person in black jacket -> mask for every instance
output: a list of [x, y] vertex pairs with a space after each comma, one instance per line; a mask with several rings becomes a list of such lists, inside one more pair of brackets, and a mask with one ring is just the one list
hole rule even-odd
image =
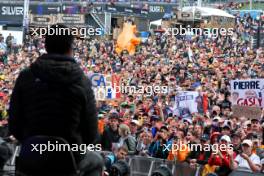
[[12, 47], [14, 36], [13, 37], [11, 33], [9, 33], [9, 34], [6, 38], [6, 39], [7, 52], [10, 54], [12, 50]]
[[[206, 147], [206, 145], [209, 145], [209, 141], [210, 139], [208, 135], [207, 134], [203, 134], [205, 135], [202, 135], [201, 140], [200, 138], [202, 148], [198, 147], [197, 148], [198, 151], [192, 150], [187, 157], [186, 160], [190, 165], [191, 168], [196, 168], [197, 165], [204, 165], [208, 163], [208, 160], [211, 154], [211, 151], [206, 150], [202, 149]], [[192, 149], [196, 149], [195, 147]]]
[[[21, 143], [30, 137], [38, 135], [57, 136], [65, 139], [70, 144], [93, 144], [97, 136], [97, 127], [96, 104], [90, 80], [84, 74], [78, 63], [74, 60], [72, 47], [74, 36], [70, 34], [66, 35], [46, 35], [45, 45], [47, 53], [39, 57], [30, 67], [23, 70], [19, 75], [17, 79], [11, 96], [9, 114], [9, 132]], [[86, 156], [75, 153], [76, 160], [78, 163]], [[66, 29], [67, 27], [63, 25], [54, 25], [50, 28]]]
[[109, 124], [104, 131], [102, 137], [102, 146], [103, 150], [110, 151], [114, 148], [119, 146], [113, 146], [113, 144], [117, 144], [119, 141], [120, 136], [118, 132], [119, 119], [119, 115], [115, 112], [111, 112], [109, 115]]

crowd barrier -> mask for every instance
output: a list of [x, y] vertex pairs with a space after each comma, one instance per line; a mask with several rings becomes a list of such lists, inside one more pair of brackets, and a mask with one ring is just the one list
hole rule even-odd
[[[159, 168], [161, 165], [165, 165], [172, 171], [173, 175], [174, 176], [201, 176], [202, 171], [203, 167], [199, 167], [196, 169], [191, 169], [187, 163], [177, 162], [170, 161], [156, 158], [139, 156], [129, 156], [127, 160], [130, 167], [130, 176], [151, 176], [152, 172]], [[229, 176], [264, 176], [264, 173], [254, 173], [244, 170], [237, 170], [232, 172]], [[111, 152], [105, 152], [104, 150], [103, 155], [105, 156]]]
[[[201, 167], [197, 167], [197, 169], [191, 169], [187, 163], [185, 163], [174, 161], [170, 161], [162, 159], [150, 157], [138, 156], [129, 156], [127, 159], [128, 164], [130, 167], [130, 176], [151, 176], [152, 173], [162, 165], [164, 165], [168, 167], [172, 172], [173, 176], [201, 176], [201, 172], [202, 168]], [[9, 160], [4, 170], [9, 171], [14, 171], [15, 163], [15, 159], [19, 152], [17, 145], [16, 147], [12, 146], [13, 153], [13, 157]], [[229, 174], [229, 176], [264, 176], [264, 173], [253, 173], [246, 170], [236, 170]], [[104, 156], [105, 156], [112, 153], [108, 151], [101, 151], [100, 153]]]
[[[151, 176], [151, 175], [155, 170], [159, 168], [160, 165], [165, 165], [172, 171], [173, 175], [174, 176], [201, 176], [202, 170], [201, 166], [196, 168], [198, 169], [193, 169], [189, 167], [189, 164], [180, 162], [175, 162], [153, 158], [148, 158], [139, 156], [135, 156], [130, 158], [129, 159], [129, 164], [131, 172], [130, 176]], [[264, 176], [264, 173], [254, 173], [244, 170], [237, 170], [232, 172], [229, 176]]]
[[197, 172], [199, 171], [195, 169], [191, 169], [188, 164], [184, 163], [176, 163], [171, 161], [154, 158], [138, 156], [134, 156], [129, 158], [129, 163], [131, 174], [129, 175], [134, 176], [151, 176], [152, 173], [162, 165], [164, 165], [166, 166], [172, 171], [173, 175], [174, 176], [198, 176]]
[[264, 176], [264, 173], [254, 173], [246, 171], [242, 171], [241, 169], [241, 171], [237, 170], [238, 171], [234, 171], [230, 174], [228, 175], [231, 176]]

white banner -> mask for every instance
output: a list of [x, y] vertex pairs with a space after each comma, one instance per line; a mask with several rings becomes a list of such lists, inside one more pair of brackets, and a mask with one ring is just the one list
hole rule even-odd
[[232, 80], [231, 83], [231, 97], [232, 105], [247, 106], [251, 106], [264, 107], [263, 97], [264, 95], [264, 79], [250, 79], [248, 80]]
[[199, 93], [194, 91], [179, 91], [175, 98], [174, 111], [174, 115], [180, 116], [184, 118], [189, 118], [191, 114], [199, 112], [198, 111], [198, 103], [197, 98], [199, 97]]

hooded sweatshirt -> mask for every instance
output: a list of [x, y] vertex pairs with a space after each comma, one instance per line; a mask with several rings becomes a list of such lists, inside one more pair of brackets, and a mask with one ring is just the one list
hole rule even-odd
[[30, 137], [38, 135], [55, 136], [63, 138], [70, 144], [89, 144], [93, 143], [97, 135], [97, 122], [95, 100], [93, 92], [91, 88], [91, 82], [84, 75], [79, 65], [75, 62], [73, 58], [61, 55], [48, 54], [44, 54], [37, 59], [30, 67], [22, 71], [18, 77], [14, 88], [12, 94], [10, 102], [9, 123], [9, 129], [11, 134], [12, 134], [21, 142]]

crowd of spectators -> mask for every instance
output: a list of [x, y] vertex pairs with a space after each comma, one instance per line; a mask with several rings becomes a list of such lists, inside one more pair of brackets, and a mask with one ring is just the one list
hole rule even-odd
[[[261, 172], [264, 168], [264, 110], [260, 118], [250, 119], [245, 116], [234, 116], [232, 110], [229, 80], [241, 79], [264, 78], [264, 52], [262, 48], [252, 49], [250, 40], [254, 31], [249, 27], [257, 23], [248, 15], [243, 18], [237, 17], [233, 36], [220, 36], [216, 38], [211, 38], [207, 36], [197, 36], [187, 37], [181, 36], [173, 37], [162, 34], [153, 35], [149, 37], [147, 41], [139, 45], [136, 52], [132, 57], [125, 52], [120, 56], [115, 53], [115, 41], [102, 38], [94, 39], [75, 39], [74, 57], [88, 76], [93, 73], [110, 74], [118, 74], [122, 79], [122, 84], [128, 86], [169, 86], [169, 91], [161, 93], [133, 93], [122, 94], [121, 98], [112, 100], [103, 100], [97, 101], [98, 117], [98, 126], [100, 135], [97, 142], [102, 144], [103, 150], [113, 151], [116, 158], [122, 158], [126, 155], [138, 155], [165, 159], [187, 163], [191, 168], [195, 168], [199, 165], [203, 165], [205, 173], [215, 172], [219, 175], [228, 175], [233, 169], [245, 168], [254, 172]], [[12, 35], [5, 39], [1, 35], [0, 64], [0, 133], [2, 137], [8, 137], [7, 124], [9, 101], [15, 81], [20, 71], [28, 66], [38, 58], [45, 50], [42, 38], [27, 36], [23, 46], [12, 45]], [[193, 113], [186, 117], [174, 112], [175, 97], [178, 91], [182, 90], [199, 92], [197, 112]], [[201, 144], [202, 148], [200, 151], [182, 150], [173, 150], [173, 144]], [[206, 144], [223, 144], [227, 150], [223, 151], [217, 148], [213, 151], [204, 150]], [[107, 161], [107, 168], [112, 163]], [[232, 143], [232, 148], [227, 147]]]

